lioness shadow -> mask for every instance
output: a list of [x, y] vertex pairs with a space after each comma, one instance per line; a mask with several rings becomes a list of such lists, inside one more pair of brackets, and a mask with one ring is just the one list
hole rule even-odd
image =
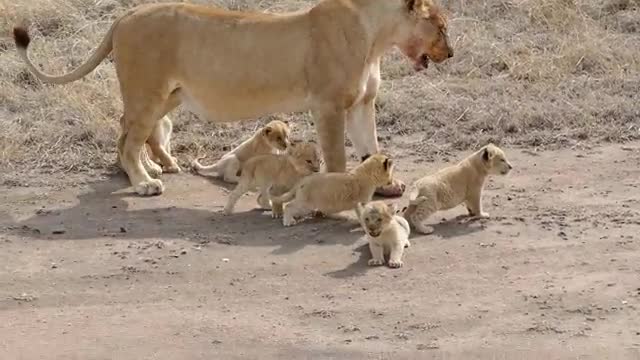
[[[310, 245], [353, 244], [359, 236], [348, 231], [355, 224], [340, 218], [309, 219], [292, 227], [285, 228], [279, 219], [272, 219], [270, 213], [238, 210], [235, 214], [228, 216], [222, 214], [220, 205], [213, 205], [208, 202], [209, 194], [217, 192], [218, 201], [223, 195], [218, 187], [206, 188], [206, 194], [198, 195], [204, 191], [194, 185], [190, 175], [185, 174], [163, 177], [168, 189], [162, 196], [140, 197], [132, 193], [127, 179], [122, 173], [108, 175], [107, 179], [89, 183], [90, 190], [77, 196], [77, 201], [69, 208], [43, 208], [27, 219], [17, 221], [9, 216], [0, 217], [0, 224], [10, 232], [27, 239], [66, 240], [87, 240], [105, 237], [130, 240], [156, 238], [170, 238], [212, 243], [216, 242], [239, 246], [276, 246], [274, 254], [289, 254]], [[255, 204], [255, 197], [251, 196], [243, 201]], [[187, 202], [189, 207], [179, 206]]]

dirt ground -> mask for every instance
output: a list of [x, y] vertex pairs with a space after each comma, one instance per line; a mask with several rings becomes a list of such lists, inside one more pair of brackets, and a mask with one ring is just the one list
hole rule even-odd
[[[254, 208], [255, 195], [243, 197], [235, 215], [224, 218], [220, 212], [228, 190], [205, 178], [189, 174], [163, 175], [168, 190], [160, 197], [142, 198], [132, 194], [122, 173], [92, 177], [87, 185], [62, 177], [52, 186], [3, 186], [0, 190], [0, 351], [5, 359], [212, 359], [260, 358], [359, 359], [476, 358], [619, 359], [640, 357], [640, 264], [640, 143], [539, 152], [511, 149], [507, 150], [516, 169], [510, 176], [493, 178], [484, 197], [485, 208], [492, 216], [491, 220], [461, 224], [453, 218], [463, 213], [462, 207], [434, 217], [435, 233], [429, 236], [412, 236], [412, 247], [406, 251], [404, 268], [366, 267], [370, 254], [351, 213], [331, 219], [312, 219], [288, 229]], [[398, 161], [399, 176], [408, 182], [443, 165], [407, 156]], [[466, 154], [462, 153], [440, 161], [452, 162]]]

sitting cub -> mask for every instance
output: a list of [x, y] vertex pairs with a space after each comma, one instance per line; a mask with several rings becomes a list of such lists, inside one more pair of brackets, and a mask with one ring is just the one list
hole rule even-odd
[[249, 159], [242, 167], [239, 183], [230, 195], [224, 210], [224, 214], [231, 214], [239, 198], [248, 191], [259, 188], [258, 204], [263, 208], [267, 208], [271, 206], [273, 217], [279, 217], [282, 213], [282, 202], [269, 202], [270, 197], [269, 192], [272, 187], [281, 191], [289, 191], [300, 179], [320, 170], [320, 155], [314, 143], [295, 142], [290, 144], [285, 154], [280, 155], [274, 154], [261, 155]]
[[387, 185], [392, 182], [393, 166], [392, 160], [383, 154], [376, 154], [369, 157], [348, 173], [321, 173], [313, 174], [302, 179], [294, 188], [280, 196], [272, 196], [272, 200], [281, 203], [290, 202], [284, 206], [283, 226], [292, 226], [295, 222], [295, 218], [307, 215], [314, 211], [318, 211], [326, 215], [356, 208], [358, 202], [369, 202], [376, 188], [383, 185]]
[[444, 168], [433, 174], [417, 180], [413, 185], [410, 203], [404, 215], [419, 233], [428, 234], [433, 232], [433, 228], [423, 224], [428, 217], [437, 211], [450, 209], [463, 203], [466, 205], [469, 215], [473, 217], [489, 217], [488, 213], [483, 212], [481, 201], [483, 186], [488, 175], [493, 174], [507, 175], [513, 167], [506, 158], [505, 153], [497, 146], [489, 144], [466, 158], [456, 165]]
[[396, 203], [390, 206], [381, 201], [376, 201], [365, 204], [358, 203], [356, 209], [356, 213], [361, 224], [367, 235], [372, 258], [368, 261], [368, 265], [373, 266], [385, 265], [384, 255], [388, 255], [389, 259], [388, 266], [392, 268], [398, 268], [403, 266], [402, 256], [405, 247], [409, 247], [410, 243], [408, 239], [410, 232], [410, 227], [407, 221], [402, 216], [398, 215], [397, 207]]
[[206, 175], [212, 173], [218, 176], [222, 175], [224, 180], [229, 183], [237, 183], [239, 179], [238, 173], [242, 168], [243, 164], [251, 158], [260, 155], [272, 154], [276, 150], [285, 151], [289, 142], [289, 126], [280, 120], [275, 120], [270, 122], [264, 127], [256, 132], [254, 135], [226, 154], [218, 161], [214, 165], [205, 166], [201, 165], [197, 159], [192, 162], [192, 166], [196, 172], [201, 175]]

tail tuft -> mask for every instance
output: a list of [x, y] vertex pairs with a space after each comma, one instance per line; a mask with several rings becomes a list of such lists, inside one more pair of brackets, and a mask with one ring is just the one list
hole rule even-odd
[[25, 28], [21, 27], [14, 27], [13, 32], [14, 39], [17, 47], [22, 49], [26, 49], [29, 45], [31, 40], [27, 30]]

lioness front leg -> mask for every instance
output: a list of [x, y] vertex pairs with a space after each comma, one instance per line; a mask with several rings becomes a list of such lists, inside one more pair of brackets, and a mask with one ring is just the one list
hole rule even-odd
[[[371, 99], [355, 106], [349, 111], [346, 123], [347, 133], [354, 146], [357, 155], [362, 162], [369, 156], [379, 152], [379, 145], [377, 139], [377, 135], [375, 115], [375, 99]], [[376, 189], [376, 193], [383, 196], [397, 197], [403, 195], [406, 185], [400, 180], [395, 177], [391, 185], [381, 187]]]
[[346, 111], [342, 109], [330, 109], [317, 110], [313, 112], [315, 126], [318, 136], [319, 142], [325, 162], [327, 172], [346, 172], [345, 131], [345, 125]]

